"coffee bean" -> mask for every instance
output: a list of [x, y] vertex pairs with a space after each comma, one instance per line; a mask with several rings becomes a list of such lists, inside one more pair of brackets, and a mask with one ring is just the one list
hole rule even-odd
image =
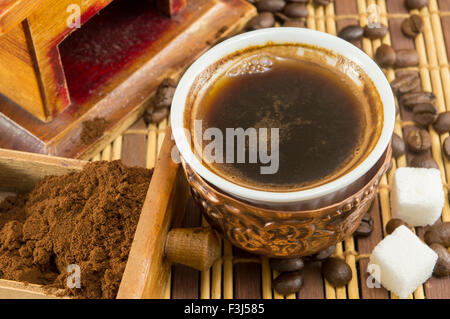
[[438, 259], [436, 263], [433, 271], [433, 275], [437, 277], [442, 277], [449, 276], [450, 274], [450, 254], [446, 248], [439, 244], [430, 244], [430, 248], [434, 250], [437, 254], [438, 255]]
[[318, 5], [325, 5], [323, 6], [330, 4], [332, 2], [334, 2], [334, 0], [314, 0], [314, 3]]
[[450, 137], [446, 137], [443, 144], [443, 150], [444, 154], [449, 161], [450, 159]]
[[361, 39], [364, 33], [364, 29], [359, 25], [349, 25], [345, 27], [338, 33], [339, 37], [345, 40], [350, 42], [355, 41], [357, 41]]
[[144, 115], [144, 120], [147, 124], [154, 123], [156, 123], [155, 124], [160, 122], [169, 115], [170, 109], [168, 108], [162, 108], [156, 109], [156, 108], [152, 110], [147, 110], [147, 111]]
[[272, 258], [269, 260], [270, 266], [271, 268], [276, 270], [280, 272], [287, 272], [298, 271], [302, 269], [303, 269], [304, 265], [302, 258], [292, 258], [284, 259]]
[[375, 56], [375, 60], [380, 67], [386, 68], [391, 67], [394, 65], [396, 58], [396, 54], [392, 47], [386, 44], [382, 44], [376, 51]]
[[401, 28], [403, 33], [407, 36], [413, 38], [415, 37], [422, 32], [424, 28], [424, 24], [423, 20], [419, 15], [413, 14], [402, 22]]
[[442, 134], [446, 133], [450, 131], [450, 111], [446, 111], [439, 114], [433, 126], [435, 130], [438, 134]]
[[171, 106], [172, 100], [175, 92], [176, 86], [176, 82], [169, 78], [167, 78], [162, 81], [157, 90], [155, 98], [155, 103], [154, 105], [156, 109], [162, 108], [166, 108]]
[[424, 238], [425, 242], [429, 245], [436, 243], [448, 248], [450, 245], [450, 222], [441, 222], [443, 223], [438, 223], [428, 228], [428, 229], [425, 233]]
[[284, 0], [260, 0], [256, 3], [256, 7], [259, 12], [275, 12], [280, 11], [285, 7], [286, 3]]
[[306, 22], [302, 20], [288, 20], [283, 23], [283, 27], [294, 27], [305, 28], [306, 26]]
[[303, 278], [299, 272], [286, 272], [281, 274], [273, 280], [272, 285], [273, 289], [275, 289], [279, 294], [285, 295], [297, 292], [300, 290], [303, 284]]
[[402, 49], [396, 51], [396, 59], [394, 65], [397, 68], [416, 66], [419, 64], [419, 57], [416, 50], [414, 49]]
[[412, 73], [410, 74], [406, 74], [401, 76], [397, 76], [391, 83], [391, 86], [395, 94], [400, 95], [398, 94], [403, 95], [403, 94], [408, 93], [415, 90], [419, 87], [420, 83], [420, 79], [417, 77]]
[[312, 256], [311, 256], [313, 260], [315, 260], [319, 261], [324, 260], [331, 256], [335, 251], [336, 250], [336, 246], [334, 245], [326, 248]]
[[436, 109], [433, 104], [429, 103], [422, 103], [424, 104], [419, 104], [414, 107], [413, 112], [413, 120], [418, 124], [422, 126], [427, 126], [432, 124], [436, 121], [438, 114]]
[[403, 140], [400, 136], [395, 133], [393, 133], [391, 147], [392, 145], [392, 155], [396, 158], [402, 156], [405, 152], [405, 148], [406, 150], [405, 144]]
[[422, 129], [414, 128], [409, 133], [407, 137], [407, 143], [410, 150], [414, 152], [423, 152], [428, 150], [431, 146], [431, 138], [429, 134], [426, 130]]
[[437, 163], [429, 154], [424, 154], [426, 155], [417, 155], [413, 156], [410, 160], [409, 166], [411, 167], [422, 168], [434, 168], [439, 169], [439, 167]]
[[308, 15], [308, 11], [306, 5], [302, 3], [290, 3], [288, 4], [287, 4], [283, 11], [288, 17], [294, 18], [298, 18], [307, 17]]
[[364, 28], [364, 36], [370, 39], [379, 39], [383, 37], [387, 34], [388, 30], [387, 26], [382, 24], [377, 24], [379, 25], [373, 24], [375, 25], [366, 25]]
[[288, 0], [286, 1], [290, 2], [305, 3], [306, 4], [310, 1], [308, 0]]
[[428, 5], [428, 0], [406, 0], [406, 3], [405, 1], [407, 8], [411, 9], [420, 9]]
[[415, 73], [405, 73], [404, 75], [396, 77], [391, 83], [391, 86], [395, 94], [403, 94], [408, 93], [417, 89], [420, 85], [420, 80], [418, 76], [417, 77]]
[[360, 224], [354, 233], [355, 236], [358, 237], [367, 237], [372, 233], [373, 229], [373, 220], [370, 214], [371, 213], [366, 213], [363, 217], [363, 218]]
[[325, 278], [329, 283], [335, 287], [340, 287], [346, 285], [352, 278], [352, 271], [349, 265], [343, 260], [339, 258], [331, 257], [327, 259], [322, 263], [322, 273]]
[[436, 102], [436, 96], [431, 92], [426, 92], [422, 91], [420, 92], [413, 92], [407, 93], [401, 96], [400, 100], [400, 104], [412, 110], [415, 106], [419, 104], [428, 103], [435, 104]]
[[419, 73], [418, 71], [406, 70], [396, 70], [395, 73], [395, 77], [412, 76], [419, 78]]
[[247, 27], [248, 30], [254, 30], [266, 28], [273, 27], [275, 23], [275, 19], [273, 14], [270, 12], [263, 12], [254, 17], [248, 22]]
[[386, 232], [388, 235], [392, 233], [395, 229], [402, 225], [409, 227], [409, 225], [402, 220], [397, 218], [393, 218], [389, 220], [385, 227], [386, 231]]

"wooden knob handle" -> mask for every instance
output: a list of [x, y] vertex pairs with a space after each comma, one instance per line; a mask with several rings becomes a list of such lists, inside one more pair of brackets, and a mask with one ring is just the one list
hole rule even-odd
[[209, 269], [215, 261], [219, 258], [221, 253], [220, 242], [214, 230], [210, 227], [199, 227], [195, 228], [177, 228], [169, 231], [165, 246], [165, 255], [167, 259], [175, 263], [179, 263], [193, 268], [202, 271]]

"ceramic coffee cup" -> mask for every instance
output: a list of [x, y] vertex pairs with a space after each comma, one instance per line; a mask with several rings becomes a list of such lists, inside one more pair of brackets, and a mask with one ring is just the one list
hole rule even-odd
[[[346, 41], [328, 34], [303, 28], [270, 28], [237, 35], [219, 44], [202, 55], [184, 74], [177, 87], [171, 109], [171, 125], [177, 147], [181, 155], [183, 165], [195, 199], [203, 206], [206, 218], [234, 244], [251, 252], [274, 257], [286, 257], [310, 255], [344, 239], [356, 229], [374, 197], [381, 177], [388, 168], [391, 157], [390, 143], [395, 121], [395, 103], [391, 88], [383, 73], [372, 59], [359, 49]], [[193, 152], [190, 137], [183, 131], [185, 120], [186, 110], [192, 102], [191, 96], [196, 85], [205, 80], [205, 71], [226, 57], [253, 47], [283, 43], [298, 44], [302, 51], [309, 50], [332, 52], [337, 59], [325, 59], [326, 63], [333, 65], [343, 56], [347, 62], [341, 70], [357, 83], [362, 72], [372, 82], [382, 104], [382, 125], [378, 139], [375, 145], [359, 164], [343, 175], [325, 184], [303, 190], [290, 192], [269, 192], [246, 188], [228, 181], [209, 170]]]

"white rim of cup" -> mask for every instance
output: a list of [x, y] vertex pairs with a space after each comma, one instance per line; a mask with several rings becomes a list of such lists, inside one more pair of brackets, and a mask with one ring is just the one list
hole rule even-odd
[[[348, 42], [335, 36], [315, 30], [291, 27], [261, 29], [241, 34], [228, 39], [211, 48], [196, 60], [187, 70], [179, 82], [173, 100], [171, 110], [171, 125], [177, 147], [184, 160], [204, 179], [221, 190], [236, 197], [247, 200], [265, 203], [290, 203], [319, 198], [335, 192], [348, 186], [369, 171], [376, 163], [384, 153], [390, 141], [394, 129], [395, 119], [395, 101], [390, 85], [382, 71], [374, 61], [360, 49]], [[288, 43], [311, 44], [331, 51], [346, 57], [361, 67], [373, 82], [380, 96], [383, 107], [384, 118], [382, 132], [374, 148], [365, 160], [346, 174], [328, 183], [309, 189], [291, 192], [270, 192], [251, 189], [243, 187], [228, 181], [212, 172], [202, 165], [191, 149], [190, 142], [184, 132], [184, 111], [187, 97], [191, 87], [197, 76], [208, 67], [233, 52], [249, 47], [266, 44], [267, 43]]]

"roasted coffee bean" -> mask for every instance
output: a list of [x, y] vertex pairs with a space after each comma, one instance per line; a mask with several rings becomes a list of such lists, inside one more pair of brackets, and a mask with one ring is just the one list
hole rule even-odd
[[311, 0], [288, 0], [288, 2], [305, 3], [306, 4]]
[[161, 83], [158, 88], [156, 93], [154, 107], [157, 109], [170, 107], [172, 102], [176, 87], [176, 82], [169, 78], [165, 78]]
[[256, 7], [259, 12], [275, 12], [280, 11], [285, 7], [286, 3], [284, 0], [260, 0], [256, 3]]
[[394, 65], [396, 58], [396, 54], [392, 47], [386, 44], [381, 44], [376, 51], [375, 56], [375, 60], [380, 67], [386, 68], [391, 67]]
[[306, 22], [302, 20], [288, 20], [283, 23], [283, 27], [294, 27], [305, 28], [306, 26]]
[[397, 218], [393, 218], [389, 220], [385, 227], [386, 232], [388, 235], [392, 233], [395, 229], [402, 225], [409, 227], [409, 225], [402, 220]]
[[419, 15], [413, 14], [402, 22], [401, 28], [403, 33], [407, 36], [413, 38], [415, 37], [422, 32], [424, 28], [424, 24], [423, 20]]
[[447, 248], [450, 246], [450, 222], [441, 222], [443, 223], [439, 223], [432, 225], [434, 226], [429, 227], [424, 236], [424, 238], [425, 242], [429, 245], [436, 243], [441, 245]]
[[387, 26], [383, 24], [377, 24], [379, 25], [373, 24], [375, 25], [369, 25], [369, 24], [364, 27], [364, 36], [370, 39], [378, 39], [382, 38], [387, 34], [388, 30]]
[[400, 100], [400, 104], [412, 110], [415, 106], [419, 104], [428, 103], [435, 104], [436, 102], [436, 96], [431, 92], [426, 92], [422, 91], [420, 92], [413, 92], [407, 93], [401, 96]]
[[401, 49], [396, 51], [396, 59], [394, 65], [397, 68], [416, 66], [419, 64], [419, 57], [417, 51], [414, 49]]
[[450, 254], [446, 248], [439, 244], [434, 243], [430, 245], [430, 248], [434, 250], [438, 256], [438, 259], [436, 263], [433, 271], [433, 275], [437, 277], [442, 277], [449, 276], [450, 274]]
[[329, 283], [335, 287], [340, 287], [346, 285], [352, 278], [352, 271], [349, 265], [343, 260], [339, 258], [331, 257], [327, 259], [322, 263], [322, 273], [325, 278]]
[[426, 130], [417, 128], [413, 128], [409, 133], [407, 137], [407, 142], [408, 146], [411, 151], [420, 153], [421, 152], [427, 151], [431, 146], [431, 138], [429, 134]]
[[164, 119], [169, 115], [170, 109], [168, 108], [162, 108], [156, 109], [156, 108], [152, 110], [147, 110], [147, 111], [144, 115], [144, 120], [147, 124], [154, 123], [156, 123], [155, 124], [160, 122]]
[[366, 213], [363, 217], [363, 218], [360, 224], [354, 233], [355, 236], [358, 237], [367, 237], [372, 233], [373, 229], [373, 220], [370, 214], [371, 213]]
[[442, 134], [446, 133], [450, 131], [450, 111], [446, 111], [439, 114], [433, 126], [435, 130], [438, 134]]
[[413, 156], [410, 160], [409, 166], [411, 167], [422, 168], [434, 168], [439, 169], [439, 167], [437, 163], [429, 154], [424, 154], [426, 155], [417, 155]]
[[419, 104], [414, 107], [413, 112], [413, 120], [418, 124], [423, 126], [427, 126], [432, 124], [436, 121], [438, 114], [436, 109], [433, 104], [429, 103], [425, 103], [423, 104]]
[[406, 70], [398, 70], [396, 71], [395, 72], [395, 77], [413, 76], [417, 78], [421, 77], [420, 76], [418, 71]]
[[289, 272], [298, 271], [302, 269], [303, 269], [304, 265], [302, 258], [292, 258], [282, 259], [276, 258], [272, 258], [269, 260], [270, 266], [271, 268], [280, 272]]
[[420, 81], [419, 77], [416, 76], [415, 73], [409, 73], [404, 75], [396, 77], [390, 84], [395, 94], [403, 94], [416, 90], [420, 85]]
[[446, 157], [446, 158], [450, 160], [450, 137], [446, 137], [443, 144], [443, 150], [444, 154]]
[[270, 12], [263, 12], [254, 17], [248, 22], [247, 27], [248, 30], [254, 30], [266, 28], [273, 27], [275, 23], [275, 19], [273, 14]]
[[357, 41], [361, 39], [364, 33], [364, 29], [359, 25], [349, 25], [345, 27], [338, 33], [338, 37], [350, 42], [355, 41]]
[[392, 155], [396, 158], [402, 156], [404, 153], [405, 155], [405, 148], [406, 150], [405, 144], [403, 140], [400, 136], [395, 133], [393, 133], [392, 140], [392, 144], [391, 142], [392, 148]]
[[323, 6], [330, 4], [332, 2], [334, 2], [334, 0], [314, 0], [314, 3], [318, 5], [325, 5]]
[[283, 11], [286, 16], [293, 18], [300, 18], [307, 17], [308, 15], [308, 11], [306, 5], [302, 3], [290, 3], [288, 4], [287, 4]]
[[420, 9], [428, 5], [428, 0], [405, 0], [406, 5], [408, 9]]
[[334, 245], [326, 248], [312, 256], [311, 255], [311, 259], [319, 261], [324, 260], [331, 256], [335, 251], [336, 250], [336, 246]]
[[303, 278], [299, 272], [286, 272], [281, 274], [273, 280], [272, 285], [273, 289], [275, 289], [279, 294], [285, 295], [297, 292], [300, 290], [303, 284]]

